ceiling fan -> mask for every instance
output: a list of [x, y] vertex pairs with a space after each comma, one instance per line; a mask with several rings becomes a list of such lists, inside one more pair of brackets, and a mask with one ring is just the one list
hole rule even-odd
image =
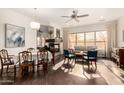
[[80, 15], [78, 15], [78, 10], [73, 10], [71, 16], [62, 16], [60, 17], [71, 18], [64, 23], [67, 23], [72, 20], [74, 19], [76, 22], [79, 22], [78, 18], [90, 16], [88, 14]]

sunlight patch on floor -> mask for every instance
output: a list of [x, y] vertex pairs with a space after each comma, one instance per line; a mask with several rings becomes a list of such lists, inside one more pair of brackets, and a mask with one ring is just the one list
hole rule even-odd
[[[74, 66], [78, 66], [74, 68], [72, 72], [69, 72], [69, 74], [70, 74], [81, 77], [85, 79], [90, 79], [102, 77], [97, 73], [97, 70], [95, 74], [94, 72], [92, 73], [93, 72], [89, 73], [85, 71], [83, 71], [82, 65], [77, 64]], [[87, 68], [87, 66], [84, 66], [84, 68]], [[79, 69], [82, 68], [82, 70]]]
[[60, 68], [64, 61], [63, 60], [61, 61], [55, 65], [52, 69], [54, 70], [58, 70], [56, 69]]

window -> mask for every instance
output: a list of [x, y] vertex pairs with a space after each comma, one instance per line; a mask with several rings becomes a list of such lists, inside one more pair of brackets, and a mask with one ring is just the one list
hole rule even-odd
[[75, 33], [69, 33], [68, 36], [68, 48], [75, 48], [73, 47], [77, 45], [78, 46], [97, 46], [98, 49], [102, 50], [106, 50], [107, 40], [107, 31], [96, 31], [94, 32], [89, 32]]
[[84, 46], [84, 33], [77, 33], [77, 44], [75, 45], [80, 46]]
[[68, 43], [69, 41], [68, 46], [70, 48], [74, 48], [74, 47], [76, 44], [76, 33], [72, 33], [68, 34]]
[[86, 42], [85, 40], [86, 46], [95, 46], [95, 32], [87, 32], [86, 35], [86, 40], [85, 38]]
[[106, 50], [107, 37], [107, 31], [98, 31], [100, 32], [96, 32], [96, 45], [98, 49], [102, 50]]

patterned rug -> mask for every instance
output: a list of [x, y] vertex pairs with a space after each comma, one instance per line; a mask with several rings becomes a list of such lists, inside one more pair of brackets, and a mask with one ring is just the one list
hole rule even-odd
[[124, 83], [124, 70], [122, 69], [118, 66], [116, 66], [118, 65], [113, 62], [109, 60], [102, 60], [102, 61], [107, 68], [119, 79]]

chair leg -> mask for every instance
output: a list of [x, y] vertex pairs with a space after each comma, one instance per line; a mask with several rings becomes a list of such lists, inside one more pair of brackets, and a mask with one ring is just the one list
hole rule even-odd
[[39, 65], [37, 65], [37, 72], [39, 72]]
[[73, 59], [72, 58], [68, 59], [70, 60], [69, 63], [73, 61]]
[[67, 64], [69, 64], [69, 57], [68, 60]]
[[16, 66], [14, 66], [14, 81], [16, 77]]
[[3, 69], [3, 65], [1, 68], [1, 75], [2, 77]]
[[64, 58], [64, 64], [66, 62], [66, 58]]
[[33, 63], [33, 74], [35, 71], [35, 65]]
[[48, 66], [48, 64], [46, 63], [43, 64], [43, 70], [45, 76]]
[[24, 69], [25, 68], [21, 67], [21, 77], [25, 76], [24, 75]]
[[97, 70], [97, 65], [95, 60], [95, 66]]
[[20, 76], [21, 78], [25, 75], [24, 74], [25, 67], [20, 67]]
[[20, 65], [19, 70], [20, 73], [19, 74], [22, 79], [22, 69], [23, 69]]
[[75, 59], [73, 59], [73, 63], [75, 64]]
[[6, 72], [8, 75], [8, 71], [9, 65], [7, 65]]
[[84, 73], [84, 61], [82, 61], [83, 71], [83, 75]]
[[88, 61], [87, 60], [88, 64], [88, 70], [90, 70], [90, 62]]

